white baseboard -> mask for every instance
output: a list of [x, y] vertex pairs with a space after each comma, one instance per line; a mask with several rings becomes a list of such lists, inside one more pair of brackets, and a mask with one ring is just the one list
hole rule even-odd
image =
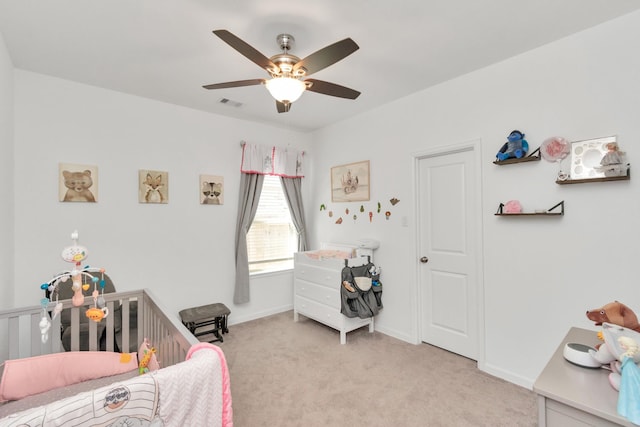
[[512, 372], [501, 369], [492, 364], [485, 363], [481, 370], [489, 374], [525, 388], [532, 390], [535, 380], [517, 375]]
[[[283, 306], [271, 308], [270, 309], [258, 312], [254, 312], [249, 315], [241, 316], [243, 315], [238, 316], [234, 315], [229, 317], [229, 326], [263, 318], [271, 315], [278, 314], [284, 312], [293, 310], [293, 304], [289, 304]], [[292, 322], [293, 320], [293, 314], [292, 316]]]
[[374, 327], [375, 331], [382, 333], [389, 336], [408, 343], [413, 344], [417, 344], [412, 336], [406, 334], [396, 330], [383, 327], [379, 327], [379, 325], [374, 322]]

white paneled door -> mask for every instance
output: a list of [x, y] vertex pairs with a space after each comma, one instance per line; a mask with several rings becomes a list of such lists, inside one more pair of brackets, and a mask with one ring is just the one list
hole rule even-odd
[[421, 340], [477, 361], [478, 351], [478, 300], [476, 254], [476, 222], [479, 185], [475, 172], [473, 148], [424, 157], [418, 159], [419, 253], [420, 302], [421, 322]]

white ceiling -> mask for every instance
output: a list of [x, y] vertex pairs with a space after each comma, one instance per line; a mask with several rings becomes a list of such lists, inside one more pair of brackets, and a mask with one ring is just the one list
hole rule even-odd
[[[313, 2], [282, 0], [0, 0], [0, 28], [15, 68], [23, 69], [209, 112], [302, 130], [313, 130], [373, 108], [428, 87], [478, 69], [640, 8], [638, 0], [327, 0]], [[308, 92], [293, 104], [290, 113], [277, 114], [274, 101], [263, 86], [255, 86], [209, 91], [202, 88], [204, 84], [269, 77], [264, 71], [212, 34], [213, 29], [227, 29], [268, 57], [280, 52], [275, 37], [282, 32], [292, 34], [297, 41], [291, 53], [301, 58], [349, 36], [361, 47], [357, 52], [311, 77], [352, 88], [363, 92], [357, 100], [349, 100]], [[241, 107], [230, 107], [218, 103], [222, 97], [243, 103]]]

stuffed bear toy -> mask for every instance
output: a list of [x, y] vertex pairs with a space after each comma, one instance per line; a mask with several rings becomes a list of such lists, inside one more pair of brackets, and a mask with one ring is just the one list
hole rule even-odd
[[524, 157], [527, 152], [529, 148], [528, 143], [524, 138], [525, 134], [517, 130], [513, 130], [508, 137], [508, 141], [503, 145], [499, 151], [496, 156], [499, 161], [503, 161], [509, 158], [520, 158]]

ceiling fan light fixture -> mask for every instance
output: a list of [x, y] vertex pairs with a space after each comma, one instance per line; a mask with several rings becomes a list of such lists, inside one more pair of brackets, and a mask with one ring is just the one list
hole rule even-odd
[[301, 59], [289, 53], [294, 39], [290, 34], [280, 34], [276, 39], [283, 52], [269, 58], [226, 29], [213, 30], [216, 36], [269, 74], [270, 79], [259, 78], [204, 85], [203, 88], [208, 90], [260, 85], [265, 85], [272, 97], [276, 99], [276, 108], [279, 114], [289, 112], [291, 104], [299, 99], [302, 93], [306, 90], [325, 95], [348, 99], [356, 99], [361, 93], [352, 89], [329, 82], [313, 79], [307, 77], [324, 69], [354, 53], [359, 47], [350, 37], [327, 46]]
[[306, 88], [305, 84], [300, 80], [289, 77], [274, 77], [266, 82], [266, 87], [269, 92], [277, 101], [285, 103], [293, 103], [299, 98]]

